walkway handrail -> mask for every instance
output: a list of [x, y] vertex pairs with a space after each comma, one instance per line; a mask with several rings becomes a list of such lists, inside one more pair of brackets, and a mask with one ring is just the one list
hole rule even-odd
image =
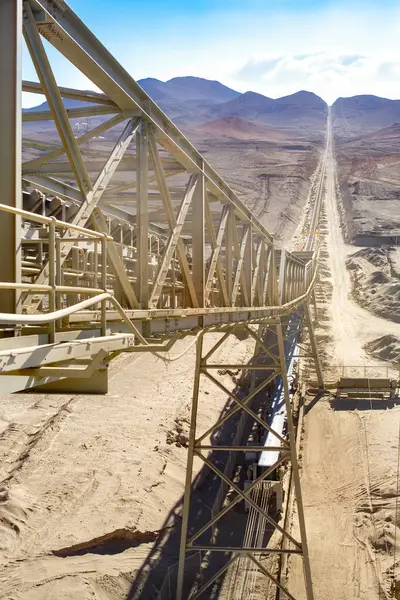
[[0, 313], [0, 324], [25, 325], [34, 325], [51, 323], [66, 317], [79, 311], [90, 307], [94, 305], [108, 300], [112, 302], [124, 322], [142, 344], [148, 345], [147, 341], [141, 334], [129, 318], [117, 300], [108, 292], [104, 292], [95, 296], [63, 309], [44, 314], [30, 315], [6, 313]]
[[36, 222], [49, 225], [54, 224], [59, 227], [87, 235], [89, 237], [100, 240], [106, 238], [109, 242], [113, 239], [111, 236], [105, 233], [95, 231], [69, 223], [58, 219], [54, 217], [48, 217], [31, 212], [6, 205], [0, 203], [0, 211], [18, 215], [30, 221]]

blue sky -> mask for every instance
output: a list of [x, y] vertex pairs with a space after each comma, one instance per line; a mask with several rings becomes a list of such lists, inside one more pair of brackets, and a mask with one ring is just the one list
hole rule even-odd
[[[176, 76], [192, 75], [220, 81], [239, 91], [253, 90], [271, 97], [277, 97], [305, 89], [315, 92], [331, 103], [336, 97], [367, 93], [400, 99], [400, 59], [399, 55], [400, 23], [400, 3], [396, 1], [287, 0], [113, 0], [69, 0], [70, 6], [118, 59], [134, 78], [153, 77], [163, 80]], [[49, 51], [58, 84], [78, 88], [94, 87], [54, 51]], [[23, 78], [37, 80], [33, 68], [25, 51]], [[38, 104], [38, 96], [24, 95], [24, 105]]]

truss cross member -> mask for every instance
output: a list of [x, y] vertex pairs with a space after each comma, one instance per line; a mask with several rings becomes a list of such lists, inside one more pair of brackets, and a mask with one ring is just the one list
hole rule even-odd
[[309, 333], [311, 346], [312, 350], [312, 354], [314, 361], [317, 377], [319, 388], [322, 389], [324, 388], [324, 383], [322, 371], [318, 350], [312, 318], [309, 304], [307, 301], [304, 306], [304, 310], [306, 319], [307, 326]]

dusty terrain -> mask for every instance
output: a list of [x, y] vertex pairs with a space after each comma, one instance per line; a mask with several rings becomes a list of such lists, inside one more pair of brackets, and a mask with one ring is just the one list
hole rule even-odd
[[[338, 365], [362, 365], [371, 362], [365, 352], [365, 344], [369, 343], [384, 333], [400, 335], [400, 326], [393, 323], [389, 320], [375, 317], [368, 311], [361, 307], [357, 300], [362, 297], [362, 305], [365, 305], [365, 298], [360, 289], [359, 284], [352, 289], [350, 273], [346, 266], [347, 257], [351, 249], [345, 242], [341, 225], [340, 210], [340, 198], [337, 194], [335, 160], [332, 153], [327, 167], [326, 190], [326, 215], [328, 267], [330, 273], [332, 289], [332, 295], [330, 305], [330, 322], [333, 343], [332, 356]], [[365, 269], [361, 269], [364, 274]], [[382, 311], [377, 314], [382, 315]]]
[[400, 322], [400, 273], [399, 269], [400, 261], [400, 247], [384, 246], [364, 248], [349, 256], [346, 262], [347, 267], [351, 272], [354, 294], [359, 304], [367, 308], [375, 314], [398, 323]]
[[[0, 598], [7, 600], [120, 600], [133, 599], [141, 586], [147, 585], [145, 598], [150, 598], [163, 579], [167, 565], [176, 561], [177, 550], [173, 527], [179, 513], [186, 463], [186, 445], [195, 353], [191, 337], [174, 346], [171, 357], [180, 355], [185, 348], [190, 349], [180, 360], [167, 365], [158, 358], [147, 355], [123, 355], [111, 365], [110, 393], [106, 396], [50, 396], [23, 394], [2, 398], [0, 443], [1, 465], [0, 524], [1, 536]], [[226, 397], [207, 381], [202, 385], [199, 428], [204, 429], [216, 419], [226, 402]], [[254, 350], [252, 341], [238, 342], [233, 336], [216, 354], [216, 360], [248, 361]], [[163, 561], [161, 567], [153, 572], [150, 584], [145, 571], [141, 570], [147, 558], [155, 561], [161, 553]], [[221, 379], [232, 390], [235, 384], [227, 373]], [[207, 344], [218, 339], [218, 334], [209, 334]]]
[[[350, 276], [353, 297], [359, 305], [367, 309], [371, 317], [368, 326], [375, 322], [372, 315], [383, 317], [388, 323], [399, 323], [400, 307], [400, 280], [398, 242], [400, 230], [400, 198], [398, 190], [400, 179], [400, 152], [399, 101], [390, 101], [373, 97], [350, 98], [336, 101], [332, 108], [332, 120], [335, 137], [334, 145], [337, 168], [336, 181], [343, 236], [347, 244], [345, 263], [347, 267], [346, 279]], [[381, 335], [366, 342], [365, 348], [372, 357], [388, 359], [396, 363], [400, 339], [398, 327], [382, 325]]]
[[[163, 580], [166, 568], [177, 560], [179, 514], [184, 479], [189, 412], [195, 351], [192, 346], [183, 358], [169, 365], [154, 357], [125, 355], [111, 366], [110, 395], [103, 397], [17, 395], [3, 399], [1, 412], [0, 451], [2, 458], [0, 507], [1, 551], [0, 599], [9, 600], [137, 600], [143, 587], [142, 598], [152, 598]], [[316, 598], [376, 599], [387, 597], [393, 559], [398, 409], [371, 411], [334, 410], [323, 400], [307, 412], [303, 454], [303, 486]], [[323, 262], [318, 297], [320, 324], [317, 334], [320, 347], [324, 346], [326, 367], [337, 365], [366, 365], [372, 372], [398, 357], [399, 322], [394, 323], [386, 287], [395, 295], [399, 257], [392, 245], [381, 264], [375, 264], [379, 253], [362, 251], [349, 243], [358, 235], [384, 233], [397, 221], [390, 216], [396, 208], [395, 182], [396, 160], [381, 150], [373, 158], [361, 152], [361, 163], [354, 159], [361, 146], [340, 146], [338, 135], [336, 152], [339, 168], [337, 179], [334, 160], [330, 155], [326, 185], [326, 201], [319, 226], [323, 239]], [[300, 102], [312, 100], [298, 128], [283, 128], [269, 99], [245, 95], [229, 97], [219, 88], [218, 110], [209, 106], [198, 123], [182, 119], [186, 134], [277, 238], [288, 242], [301, 224], [313, 174], [321, 155], [326, 109], [303, 94], [280, 103], [282, 111], [293, 125]], [[227, 400], [222, 393], [203, 387], [199, 427], [206, 427], [219, 415]], [[220, 351], [220, 358], [247, 361], [253, 353], [253, 343], [232, 339]], [[301, 597], [301, 574], [293, 565], [291, 582]], [[191, 344], [191, 339], [180, 342], [171, 353], [176, 356]], [[181, 109], [201, 98], [198, 86]], [[384, 185], [382, 203], [376, 204], [377, 186]], [[227, 373], [223, 382], [232, 389], [235, 383]], [[377, 270], [381, 274], [372, 287], [370, 278]], [[376, 180], [377, 171], [393, 181]], [[357, 290], [352, 289], [352, 278], [357, 273]], [[346, 271], [346, 260], [358, 267]], [[202, 510], [210, 510], [203, 498]]]
[[[381, 403], [365, 401], [357, 403], [348, 402], [334, 403], [325, 398], [314, 404], [311, 398], [307, 413], [302, 455], [302, 485], [315, 596], [315, 600], [374, 600], [391, 598], [390, 590], [392, 582], [395, 548], [398, 553], [400, 541], [398, 528], [400, 524], [396, 508], [398, 500], [398, 475], [397, 467], [400, 407], [388, 409]], [[299, 562], [293, 561], [291, 589], [296, 598], [303, 600], [305, 596]], [[396, 581], [399, 576], [398, 554], [396, 561]]]
[[224, 126], [225, 135], [207, 134], [193, 130], [187, 132], [190, 138], [207, 159], [218, 171], [269, 231], [279, 240], [286, 242], [291, 239], [302, 217], [302, 212], [306, 203], [312, 177], [318, 163], [322, 149], [322, 145], [298, 134], [289, 134], [273, 128], [258, 127], [257, 132], [265, 139], [235, 139], [236, 130], [242, 135], [242, 128], [237, 128], [237, 120], [234, 126], [230, 128], [228, 137]]
[[[346, 232], [347, 240], [362, 245], [373, 245], [384, 242], [386, 237], [395, 236], [400, 229], [400, 218], [398, 186], [400, 179], [400, 101], [366, 96], [337, 100], [332, 107], [332, 124], [334, 135], [335, 151], [338, 167], [338, 180], [346, 216]], [[388, 238], [385, 243], [393, 243]]]
[[[394, 403], [368, 398], [360, 401], [346, 400], [336, 401], [326, 395], [318, 398], [309, 398], [305, 408], [304, 431], [299, 458], [302, 472], [302, 487], [315, 599], [355, 599], [374, 600], [398, 597], [399, 564], [396, 555], [399, 549], [398, 532], [399, 473], [398, 468], [399, 436], [399, 409]], [[385, 246], [358, 250], [346, 242], [346, 212], [343, 208], [336, 176], [336, 161], [330, 152], [326, 181], [326, 200], [321, 221], [321, 232], [323, 240], [323, 260], [320, 282], [317, 290], [321, 319], [316, 335], [324, 344], [325, 374], [337, 376], [342, 371], [333, 365], [346, 365], [343, 374], [350, 376], [385, 376], [388, 360], [398, 364], [398, 343], [400, 328], [396, 320], [396, 306], [389, 304], [394, 296], [378, 285], [396, 285], [398, 257], [396, 249]], [[298, 600], [306, 599], [300, 561], [294, 558], [291, 562], [289, 588]]]

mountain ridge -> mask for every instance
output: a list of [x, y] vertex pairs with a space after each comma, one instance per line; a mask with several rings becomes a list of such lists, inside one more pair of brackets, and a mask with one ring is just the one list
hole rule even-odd
[[341, 138], [354, 138], [361, 134], [366, 134], [390, 127], [395, 123], [400, 121], [400, 100], [393, 100], [373, 95], [366, 94], [343, 98], [339, 97], [333, 104], [331, 109], [332, 115], [332, 121], [335, 134]]
[[[251, 90], [241, 93], [217, 81], [191, 76], [171, 78], [165, 82], [155, 78], [139, 79], [138, 83], [172, 120], [176, 121], [177, 125], [184, 128], [193, 127], [220, 119], [233, 117], [274, 127], [315, 131], [320, 132], [325, 129], [328, 106], [326, 102], [315, 93], [303, 90], [278, 98], [272, 98]], [[351, 138], [363, 132], [368, 133], [391, 126], [394, 122], [400, 122], [400, 100], [393, 100], [373, 95], [364, 94], [350, 97], [338, 97], [331, 107], [335, 134], [343, 138]], [[66, 108], [82, 107], [84, 102], [64, 98]], [[50, 110], [46, 101], [39, 105], [23, 110], [27, 112], [38, 110]]]

